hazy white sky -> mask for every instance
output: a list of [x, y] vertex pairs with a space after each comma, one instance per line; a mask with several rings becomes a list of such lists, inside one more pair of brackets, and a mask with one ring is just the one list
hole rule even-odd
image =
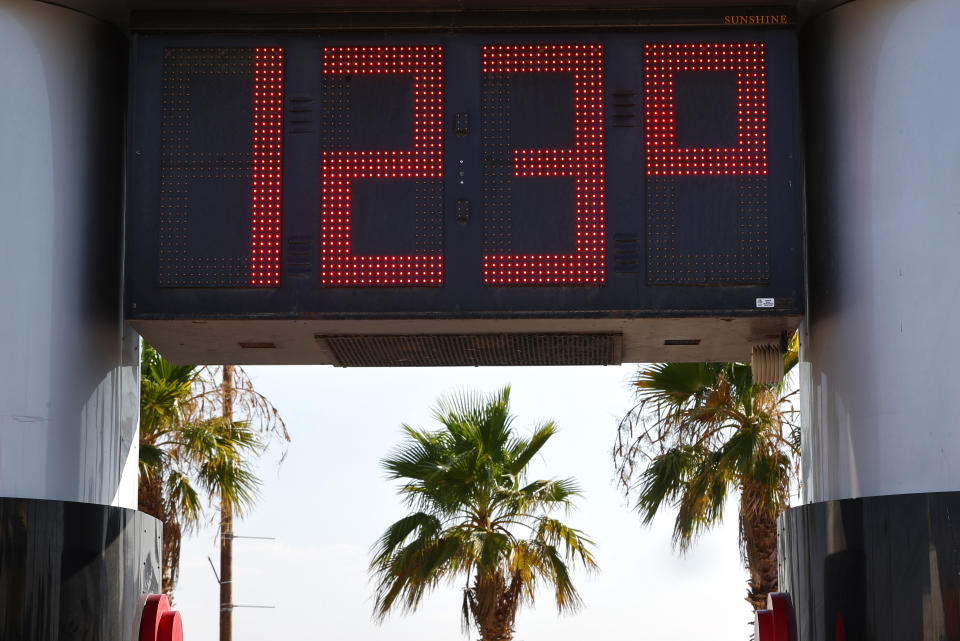
[[[384, 479], [378, 462], [400, 439], [400, 423], [432, 427], [430, 411], [439, 395], [465, 387], [490, 392], [510, 382], [517, 429], [527, 430], [540, 419], [553, 418], [561, 429], [533, 463], [532, 478], [575, 476], [586, 494], [579, 509], [565, 518], [595, 540], [600, 573], [575, 577], [586, 606], [574, 615], [558, 616], [549, 594], [543, 591], [536, 607], [521, 612], [516, 623], [516, 641], [650, 640], [655, 641], [743, 641], [749, 637], [753, 616], [745, 600], [746, 576], [738, 560], [735, 500], [721, 529], [705, 537], [683, 558], [670, 546], [671, 517], [659, 518], [651, 528], [643, 528], [614, 486], [610, 453], [618, 417], [630, 406], [631, 394], [625, 383], [636, 366], [569, 368], [341, 369], [318, 367], [247, 367], [257, 386], [281, 410], [293, 439], [286, 459], [278, 469], [276, 452], [263, 457], [260, 472], [265, 482], [261, 500], [254, 512], [234, 527], [237, 535], [276, 536], [277, 542], [236, 541], [234, 557], [234, 601], [238, 604], [277, 606], [275, 610], [237, 609], [234, 614], [234, 640], [467, 641], [458, 626], [462, 583], [435, 592], [414, 615], [395, 615], [380, 626], [371, 622], [372, 588], [366, 573], [370, 548], [384, 528], [405, 513], [393, 485]], [[183, 614], [186, 638], [199, 641], [218, 639], [218, 588], [206, 557], [220, 563], [215, 528], [211, 526], [185, 542], [176, 606]]]

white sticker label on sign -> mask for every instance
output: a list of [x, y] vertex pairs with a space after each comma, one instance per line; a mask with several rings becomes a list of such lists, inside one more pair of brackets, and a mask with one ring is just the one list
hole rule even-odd
[[756, 298], [756, 308], [774, 308], [775, 306], [774, 302], [775, 298]]

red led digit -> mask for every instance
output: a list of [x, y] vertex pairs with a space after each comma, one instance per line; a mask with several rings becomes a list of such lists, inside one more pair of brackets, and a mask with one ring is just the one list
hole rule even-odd
[[413, 77], [414, 95], [414, 140], [412, 148], [365, 151], [323, 151], [321, 165], [321, 283], [326, 286], [360, 287], [439, 286], [443, 284], [443, 255], [357, 255], [351, 248], [351, 184], [353, 180], [381, 178], [427, 179], [442, 178], [443, 101], [442, 46], [373, 46], [367, 47], [327, 47], [323, 55], [323, 74], [408, 74]]
[[254, 110], [253, 114], [252, 216], [251, 221], [251, 286], [275, 287], [280, 285], [282, 126], [283, 48], [255, 48]]
[[[766, 52], [764, 43], [710, 43], [676, 44], [659, 43], [645, 45], [645, 127], [647, 170], [648, 176], [766, 175], [768, 170], [766, 123]], [[676, 139], [676, 113], [673, 84], [676, 72], [705, 72], [718, 71], [735, 72], [737, 76], [738, 141], [736, 147], [678, 147]]]
[[483, 47], [482, 68], [484, 73], [535, 73], [558, 72], [572, 74], [574, 79], [574, 143], [571, 149], [514, 149], [514, 176], [519, 177], [569, 177], [575, 180], [575, 247], [573, 254], [490, 254], [483, 257], [483, 281], [485, 285], [504, 286], [574, 285], [599, 285], [605, 281], [605, 243], [603, 105], [603, 84], [602, 47], [598, 44], [574, 45], [492, 45]]

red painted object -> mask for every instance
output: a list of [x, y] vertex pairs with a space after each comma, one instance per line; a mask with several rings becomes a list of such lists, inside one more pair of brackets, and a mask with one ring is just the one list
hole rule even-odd
[[792, 641], [790, 631], [791, 630], [790, 617], [791, 607], [789, 595], [787, 593], [779, 592], [768, 594], [767, 603], [767, 609], [773, 612], [773, 637], [774, 641]]
[[165, 595], [155, 595], [148, 595], [142, 614], [139, 641], [183, 641], [182, 619], [179, 612], [170, 609], [169, 601]]
[[755, 612], [755, 632], [754, 637], [756, 641], [793, 641], [791, 616], [791, 601], [788, 593], [769, 593], [767, 600], [767, 609]]
[[757, 641], [775, 641], [774, 630], [773, 612], [768, 610], [755, 611], [755, 622], [754, 639]]
[[183, 634], [181, 617], [179, 611], [168, 611], [161, 616], [158, 627], [158, 641], [183, 641]]

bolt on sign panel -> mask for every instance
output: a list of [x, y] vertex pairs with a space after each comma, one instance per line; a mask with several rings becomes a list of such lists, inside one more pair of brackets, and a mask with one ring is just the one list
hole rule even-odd
[[[752, 345], [771, 341], [795, 327], [802, 312], [803, 274], [796, 37], [792, 30], [691, 29], [678, 31], [367, 33], [142, 34], [135, 37], [132, 64], [128, 166], [126, 309], [128, 321], [174, 360], [241, 363], [454, 364], [450, 354], [375, 358], [355, 346], [378, 344], [361, 337], [392, 337], [393, 344], [440, 350], [446, 342], [423, 337], [511, 336], [536, 335], [540, 363], [574, 335], [618, 337], [600, 361], [746, 359]], [[351, 337], [355, 360], [336, 356], [337, 337]], [[509, 354], [461, 359], [465, 364], [512, 363]]]

